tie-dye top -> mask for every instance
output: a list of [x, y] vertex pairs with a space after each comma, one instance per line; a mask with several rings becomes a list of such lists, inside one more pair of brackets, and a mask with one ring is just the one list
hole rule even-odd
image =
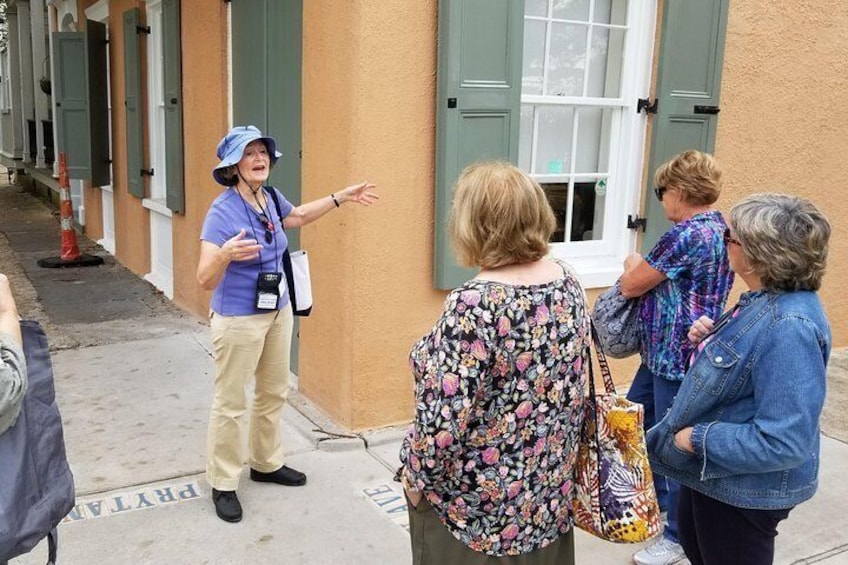
[[585, 377], [582, 367], [588, 351], [588, 314], [583, 291], [576, 278], [566, 267], [564, 277], [547, 284], [522, 286], [473, 279], [449, 294], [442, 314], [432, 331], [415, 344], [409, 357], [415, 381], [415, 418], [399, 455], [415, 487], [423, 493], [449, 531], [470, 549], [495, 556], [524, 554], [547, 546], [571, 528], [570, 508], [572, 476], [582, 412]]
[[687, 336], [691, 324], [703, 314], [715, 320], [722, 314], [734, 277], [729, 265], [727, 250], [722, 238], [726, 224], [718, 210], [699, 214], [677, 224], [664, 234], [645, 258], [648, 264], [669, 277], [643, 296], [640, 308], [640, 319], [642, 332], [641, 359], [653, 374], [671, 380], [682, 380], [685, 372], [685, 363], [694, 349]]

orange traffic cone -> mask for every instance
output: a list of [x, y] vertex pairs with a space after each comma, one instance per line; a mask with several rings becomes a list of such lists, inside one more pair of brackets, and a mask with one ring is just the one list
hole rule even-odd
[[59, 153], [59, 180], [61, 240], [61, 251], [60, 256], [63, 261], [71, 261], [76, 260], [80, 257], [80, 253], [76, 238], [76, 234], [73, 224], [73, 213], [68, 172], [64, 153]]
[[99, 265], [103, 263], [102, 257], [89, 255], [80, 253], [73, 224], [73, 210], [71, 198], [69, 178], [65, 154], [63, 152], [59, 154], [59, 180], [61, 240], [60, 257], [53, 257], [39, 260], [37, 265], [48, 268], [67, 267], [90, 266]]

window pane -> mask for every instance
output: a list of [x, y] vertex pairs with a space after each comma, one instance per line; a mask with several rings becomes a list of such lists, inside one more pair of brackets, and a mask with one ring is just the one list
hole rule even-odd
[[593, 21], [597, 23], [601, 23], [617, 25], [625, 25], [627, 13], [627, 0], [595, 0]]
[[606, 180], [594, 180], [588, 181], [583, 180], [574, 183], [574, 197], [569, 241], [586, 241], [602, 239], [603, 223], [603, 209], [606, 191]]
[[570, 228], [567, 227], [568, 183], [543, 183], [542, 187], [554, 212], [556, 220], [556, 228], [551, 237], [551, 242], [574, 242], [600, 240], [603, 236], [603, 208], [605, 200], [606, 181], [602, 179], [598, 180], [593, 179], [575, 182], [571, 224]]
[[519, 155], [518, 166], [525, 171], [530, 171], [531, 165], [531, 156], [533, 129], [533, 114], [534, 116], [533, 106], [529, 105], [522, 105], [521, 108], [519, 145]]
[[543, 71], [545, 56], [545, 38], [546, 22], [537, 20], [525, 20], [524, 27], [522, 94], [542, 94], [543, 78]]
[[539, 114], [538, 125], [538, 146], [535, 151], [536, 155], [535, 169], [531, 173], [540, 174], [568, 174], [571, 166], [571, 156], [574, 109], [570, 107], [541, 107], [536, 110]]
[[552, 23], [549, 61], [548, 80], [544, 94], [562, 96], [583, 96], [583, 77], [587, 44], [588, 26], [582, 25]]
[[548, 0], [525, 0], [525, 15], [530, 16], [546, 17], [548, 8]]
[[575, 173], [594, 173], [598, 172], [598, 160], [601, 132], [602, 110], [599, 108], [582, 108], [578, 110], [579, 116]]
[[595, 0], [594, 12], [593, 17], [593, 21], [597, 23], [610, 23], [611, 0]]
[[568, 183], [545, 183], [541, 185], [554, 212], [556, 220], [556, 227], [550, 239], [551, 242], [563, 242], [567, 241], [564, 236], [565, 230], [568, 188]]
[[577, 144], [575, 172], [579, 174], [590, 173], [607, 173], [609, 169], [609, 147], [610, 143], [614, 110], [597, 108], [581, 108], [579, 111], [578, 140]]
[[589, 0], [553, 0], [553, 17], [559, 19], [565, 19], [583, 21], [588, 21], [589, 13]]
[[592, 32], [592, 48], [590, 54], [587, 95], [591, 97], [602, 97], [615, 98], [619, 96], [624, 42], [624, 30], [614, 29], [594, 26]]

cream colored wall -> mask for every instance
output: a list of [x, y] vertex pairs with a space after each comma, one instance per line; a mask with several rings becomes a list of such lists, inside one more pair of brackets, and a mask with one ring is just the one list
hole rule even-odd
[[227, 5], [223, 2], [210, 2], [206, 0], [182, 0], [182, 49], [185, 204], [186, 214], [174, 214], [172, 219], [174, 234], [174, 300], [178, 305], [204, 317], [208, 311], [211, 293], [202, 290], [196, 281], [195, 275], [200, 246], [199, 237], [207, 209], [222, 188], [211, 178], [211, 171], [218, 161], [215, 154], [217, 145], [228, 129], [228, 105]]
[[730, 1], [719, 121], [715, 153], [725, 170], [725, 187], [719, 206], [726, 211], [739, 199], [753, 192], [772, 190], [808, 197], [826, 213], [833, 227], [828, 270], [821, 293], [832, 326], [835, 346], [848, 346], [848, 325], [841, 322], [848, 318], [848, 295], [841, 290], [843, 281], [848, 280], [848, 201], [845, 197], [845, 158], [848, 148], [845, 126], [848, 121], [848, 64], [848, 13], [843, 0], [825, 0], [813, 3], [789, 3], [766, 0]]
[[315, 304], [312, 316], [301, 323], [300, 390], [341, 423], [355, 429], [407, 421], [411, 418], [412, 381], [406, 364], [410, 346], [431, 327], [440, 311], [445, 294], [432, 288], [435, 133], [436, 1], [380, 0], [327, 0], [320, 2], [304, 2], [303, 141], [303, 200], [310, 200], [364, 178], [376, 183], [382, 199], [378, 206], [368, 209], [348, 205], [302, 230], [302, 242], [310, 254]]

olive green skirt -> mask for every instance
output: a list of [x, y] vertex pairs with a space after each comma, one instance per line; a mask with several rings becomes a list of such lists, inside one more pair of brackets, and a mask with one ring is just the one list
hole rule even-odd
[[496, 557], [472, 550], [453, 536], [440, 520], [436, 512], [426, 499], [422, 499], [416, 509], [407, 501], [413, 561], [413, 565], [574, 565], [574, 546], [573, 529], [568, 532], [553, 543], [544, 548], [523, 555]]

